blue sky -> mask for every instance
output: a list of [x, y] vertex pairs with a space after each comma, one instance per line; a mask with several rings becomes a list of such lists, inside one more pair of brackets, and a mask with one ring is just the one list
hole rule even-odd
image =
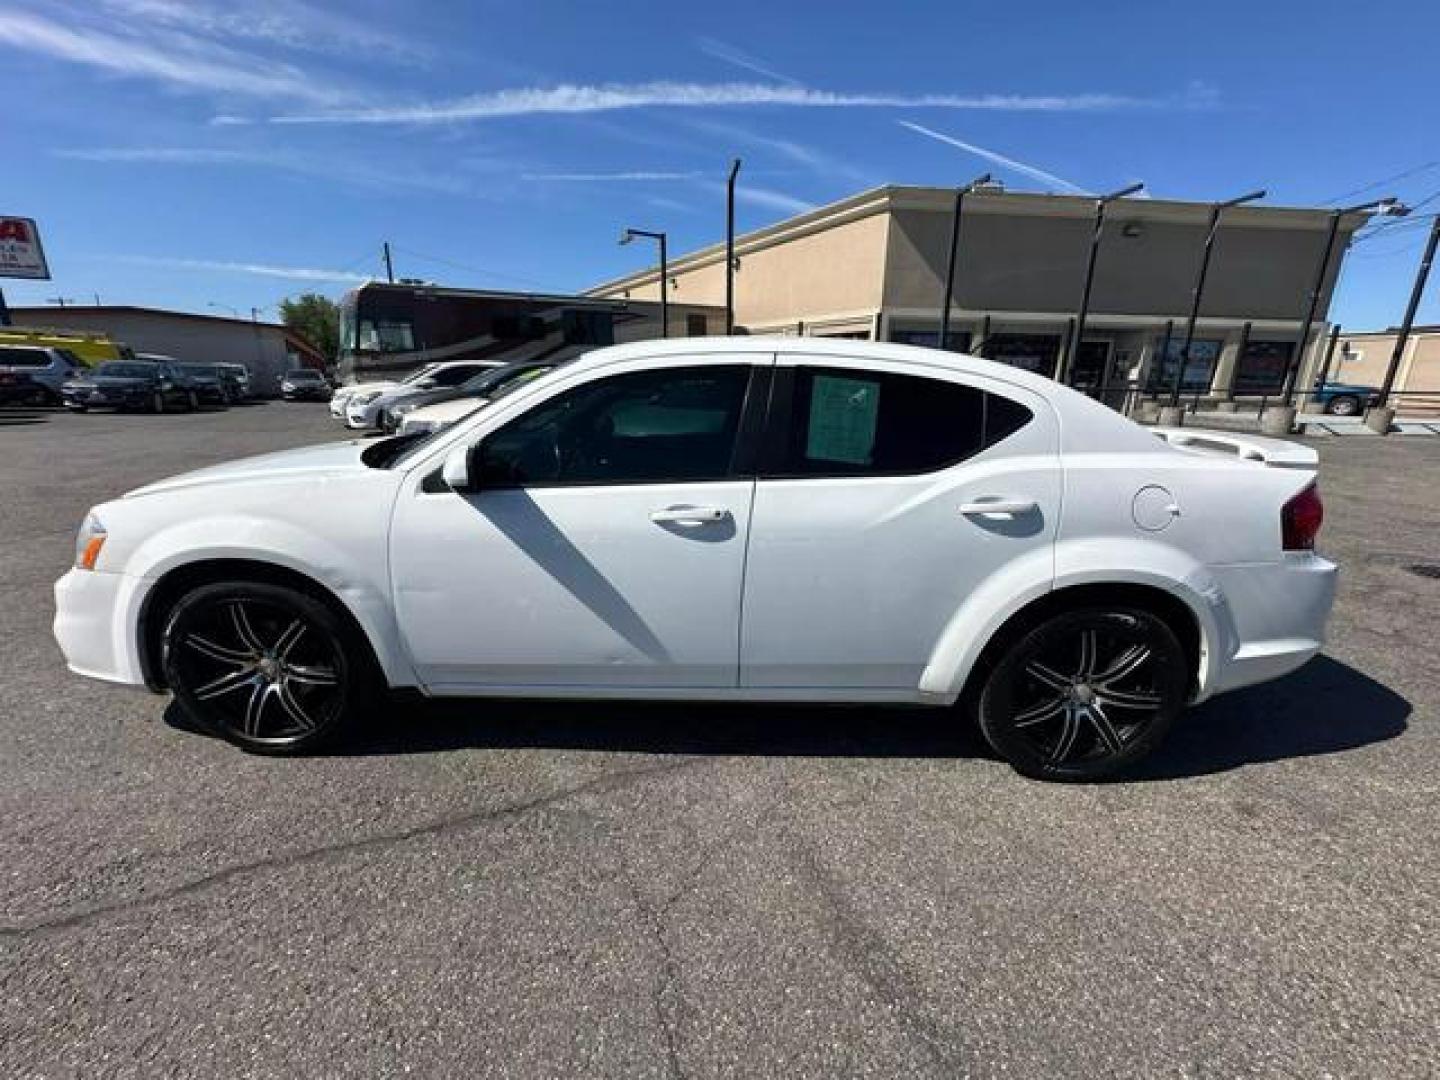
[[[1393, 193], [1421, 207], [1412, 221], [1383, 225], [1352, 252], [1334, 314], [1350, 327], [1398, 322], [1428, 224], [1418, 216], [1440, 209], [1440, 76], [1434, 56], [1440, 4], [1298, 2], [941, 4], [889, 3], [567, 4], [168, 0], [9, 1], [0, 11], [8, 164], [1, 212], [39, 219], [55, 280], [0, 282], [12, 305], [56, 297], [210, 310], [213, 304], [270, 314], [279, 297], [309, 289], [335, 294], [380, 271], [380, 241], [394, 244], [397, 273], [473, 287], [572, 290], [644, 265], [646, 249], [615, 245], [622, 226], [669, 230], [676, 253], [719, 240], [723, 230], [723, 177], [731, 155], [744, 158], [739, 227], [754, 228], [878, 183], [953, 184], [990, 170], [1014, 189], [1101, 192], [1143, 179], [1154, 196], [1212, 200], [1266, 186], [1272, 203], [1308, 206]], [[1435, 283], [1420, 318], [1440, 323], [1440, 282]]]

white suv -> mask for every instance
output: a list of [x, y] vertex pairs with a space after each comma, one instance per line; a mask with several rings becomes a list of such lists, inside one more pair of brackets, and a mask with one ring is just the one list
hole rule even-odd
[[958, 708], [1019, 771], [1057, 779], [1093, 779], [1134, 763], [1154, 748], [1185, 703], [1287, 673], [1319, 651], [1337, 569], [1312, 550], [1321, 517], [1314, 451], [1291, 443], [1217, 433], [1145, 430], [1078, 392], [1001, 364], [912, 347], [807, 339], [722, 338], [633, 344], [600, 350], [538, 378], [434, 437], [338, 443], [227, 464], [153, 484], [93, 509], [79, 533], [76, 566], [57, 583], [56, 635], [72, 669], [94, 677], [169, 689], [194, 717], [244, 748], [270, 752], [309, 750], [395, 686], [439, 695], [889, 703]]

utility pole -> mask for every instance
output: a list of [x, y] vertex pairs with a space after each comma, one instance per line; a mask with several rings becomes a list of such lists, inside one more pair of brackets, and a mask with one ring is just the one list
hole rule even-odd
[[394, 280], [393, 266], [390, 245], [387, 240], [382, 243], [383, 257], [386, 270], [388, 284], [394, 284]]
[[1139, 191], [1144, 187], [1144, 183], [1136, 183], [1125, 188], [1100, 197], [1096, 200], [1094, 226], [1089, 251], [1080, 304], [1071, 334], [1055, 376], [1063, 384], [1067, 384], [1084, 334], [1099, 248], [1103, 230], [1106, 207], [1111, 202]]
[[965, 196], [977, 187], [990, 181], [992, 175], [988, 173], [955, 190], [944, 291], [942, 299], [940, 328], [937, 347], [942, 351], [948, 349], [951, 308], [953, 302], [957, 259], [963, 203]]
[[741, 167], [741, 159], [735, 157], [732, 161], [727, 182], [726, 245], [725, 257], [726, 261], [725, 282], [726, 335], [734, 335], [734, 283], [735, 259], [734, 253], [735, 239], [735, 190], [737, 178]]
[[1373, 430], [1387, 434], [1395, 411], [1388, 404], [1414, 321], [1440, 241], [1440, 214], [1433, 218], [1429, 235], [1400, 330], [1395, 343], [1377, 404], [1366, 413], [1366, 424]]
[[1188, 364], [1214, 244], [1223, 210], [1265, 197], [1266, 192], [1262, 189], [1219, 203], [1212, 205], [1196, 279], [1192, 289], [1191, 305], [1167, 408], [1170, 412], [1161, 414], [1160, 423], [1170, 425], [1183, 424], [1183, 412], [1180, 408], [1180, 397], [1185, 370]]

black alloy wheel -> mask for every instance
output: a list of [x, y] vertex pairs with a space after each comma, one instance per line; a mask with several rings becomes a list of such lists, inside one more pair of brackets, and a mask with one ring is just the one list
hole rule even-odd
[[1017, 640], [991, 672], [980, 697], [980, 727], [991, 747], [1020, 773], [1035, 778], [1068, 781], [1090, 781], [1110, 776], [1138, 762], [1159, 744], [1184, 704], [1189, 676], [1183, 650], [1167, 623], [1144, 610], [1095, 608], [1063, 613], [1047, 620]]
[[1358, 414], [1361, 406], [1358, 398], [1352, 395], [1338, 395], [1331, 398], [1326, 407], [1326, 412], [1334, 415], [1345, 416], [1352, 416]]
[[227, 740], [253, 752], [276, 754], [306, 752], [324, 743], [355, 718], [370, 697], [373, 681], [365, 648], [329, 608], [309, 596], [281, 586], [239, 582], [203, 586], [184, 596], [171, 612], [163, 636], [163, 665], [166, 678], [178, 702], [194, 719]]

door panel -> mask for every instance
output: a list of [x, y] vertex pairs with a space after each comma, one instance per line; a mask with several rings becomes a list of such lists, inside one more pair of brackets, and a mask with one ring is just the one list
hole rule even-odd
[[755, 357], [706, 357], [694, 366], [676, 365], [674, 357], [578, 375], [508, 411], [477, 433], [471, 474], [482, 478], [480, 491], [461, 493], [417, 481], [400, 496], [392, 527], [392, 572], [399, 623], [420, 677], [431, 689], [580, 687], [733, 688], [738, 680], [739, 605], [754, 486], [752, 445], [763, 408], [768, 377], [751, 376]]
[[[396, 513], [392, 559], [398, 617], [423, 682], [436, 688], [465, 686], [735, 686], [740, 585], [754, 481], [742, 480], [684, 485], [520, 489], [414, 495]], [[688, 506], [711, 512], [688, 520], [651, 520]]]
[[[766, 478], [773, 470], [764, 471], [756, 488], [745, 588], [741, 637], [741, 686], [749, 688], [794, 687], [915, 690], [945, 627], [966, 598], [983, 581], [1012, 560], [1053, 545], [1061, 492], [1056, 421], [1043, 399], [1008, 386], [971, 378], [961, 384], [1000, 391], [1032, 412], [1031, 420], [996, 444], [955, 465], [922, 475], [863, 475], [808, 478]], [[861, 457], [854, 435], [863, 425], [834, 421], [821, 433], [843, 452]], [[969, 504], [998, 500], [1013, 503], [1008, 512], [978, 513]], [[795, 410], [802, 417], [821, 400], [819, 396]], [[869, 421], [872, 428], [883, 431], [884, 421]]]

